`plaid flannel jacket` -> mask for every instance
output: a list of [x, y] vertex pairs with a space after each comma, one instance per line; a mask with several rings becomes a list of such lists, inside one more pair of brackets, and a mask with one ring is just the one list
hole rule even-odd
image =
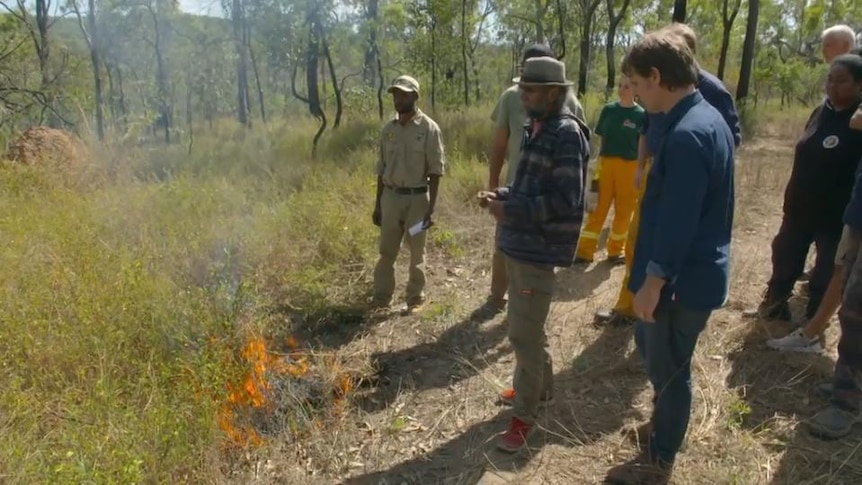
[[587, 166], [590, 154], [589, 143], [590, 129], [575, 117], [569, 109], [564, 107], [559, 113], [546, 119], [537, 134], [532, 134], [532, 120], [525, 123], [520, 161], [512, 185], [498, 189], [499, 198], [504, 201], [504, 216], [500, 222], [497, 244], [501, 252], [517, 260], [536, 264], [568, 267], [572, 265], [584, 214], [584, 186], [587, 175]]

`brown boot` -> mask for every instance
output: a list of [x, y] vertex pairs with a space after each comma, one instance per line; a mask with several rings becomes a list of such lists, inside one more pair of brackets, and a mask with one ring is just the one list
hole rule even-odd
[[664, 485], [669, 483], [672, 475], [673, 464], [659, 461], [654, 461], [650, 459], [647, 453], [641, 453], [638, 457], [622, 465], [617, 466], [610, 470], [606, 476], [604, 483], [609, 484], [632, 485]]
[[407, 305], [402, 310], [402, 315], [406, 316], [411, 315], [415, 315], [419, 313], [424, 309], [426, 303], [426, 299], [423, 295], [423, 297], [412, 298], [407, 301]]

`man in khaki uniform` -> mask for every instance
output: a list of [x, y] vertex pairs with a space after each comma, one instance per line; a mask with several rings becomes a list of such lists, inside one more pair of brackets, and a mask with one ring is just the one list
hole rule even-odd
[[[500, 97], [491, 115], [491, 119], [496, 126], [489, 168], [488, 191], [493, 191], [499, 187], [509, 185], [513, 182], [520, 158], [524, 123], [528, 118], [523, 106], [518, 85], [513, 83]], [[478, 316], [492, 316], [505, 308], [508, 283], [505, 260], [501, 252], [495, 249], [492, 260], [491, 283], [490, 294], [484, 306], [477, 311]], [[549, 46], [542, 44], [537, 44], [527, 48], [522, 57], [521, 70], [528, 59], [542, 57], [554, 57]], [[571, 90], [567, 90], [564, 104], [579, 120], [584, 120], [583, 108]], [[505, 161], [507, 168], [504, 180], [500, 180]]]
[[[392, 95], [397, 117], [385, 125], [381, 133], [380, 154], [377, 166], [378, 181], [373, 223], [381, 228], [379, 247], [380, 257], [375, 269], [373, 305], [376, 309], [389, 307], [395, 288], [394, 266], [402, 241], [406, 238], [410, 253], [410, 269], [406, 293], [407, 313], [416, 313], [425, 302], [424, 288], [426, 283], [424, 268], [424, 253], [427, 229], [432, 225], [432, 218], [436, 204], [440, 177], [444, 174], [444, 149], [439, 125], [415, 106], [419, 96], [419, 82], [409, 76], [399, 76], [387, 90]], [[421, 222], [421, 231], [411, 235], [409, 229]]]

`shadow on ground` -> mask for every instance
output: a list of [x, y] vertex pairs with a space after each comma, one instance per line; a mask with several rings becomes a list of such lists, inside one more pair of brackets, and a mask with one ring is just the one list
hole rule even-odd
[[[449, 327], [433, 341], [397, 351], [374, 354], [371, 358], [373, 366], [378, 372], [374, 379], [378, 384], [374, 391], [365, 395], [359, 402], [362, 409], [367, 412], [376, 412], [386, 408], [399, 393], [406, 391], [414, 392], [438, 388], [446, 388], [476, 375], [510, 354], [511, 348], [499, 346], [507, 339], [508, 329], [504, 316], [481, 316], [475, 313]], [[571, 300], [578, 300], [590, 296], [595, 289], [609, 277], [611, 265], [603, 264], [586, 273], [582, 269], [572, 268], [562, 270], [557, 273], [557, 295], [554, 300], [559, 301], [561, 293]]]
[[[810, 435], [804, 422], [829, 403], [827, 398], [816, 391], [817, 385], [831, 380], [834, 363], [828, 356], [814, 354], [780, 353], [769, 349], [765, 344], [766, 339], [787, 334], [795, 325], [755, 321], [746, 328], [742, 345], [727, 356], [733, 368], [727, 379], [727, 387], [736, 391], [739, 401], [735, 407], [736, 424], [754, 434], [767, 434], [771, 438], [768, 442], [772, 452], [783, 453], [781, 460], [772, 474], [770, 483], [779, 484], [849, 483], [862, 483], [862, 462], [859, 458], [858, 449], [862, 443], [862, 434], [857, 430], [842, 441], [824, 441]], [[793, 427], [788, 425], [790, 419], [795, 417], [800, 422]]]
[[600, 261], [587, 265], [576, 265], [570, 268], [560, 270], [557, 275], [557, 287], [555, 297], [555, 301], [562, 302], [576, 302], [590, 297], [599, 286], [610, 278], [612, 270], [619, 265], [605, 261]]
[[641, 417], [634, 407], [635, 400], [648, 384], [636, 352], [631, 344], [632, 328], [604, 327], [596, 340], [569, 362], [556, 362], [557, 367], [563, 366], [564, 370], [555, 375], [556, 405], [543, 413], [538, 424], [541, 428], [530, 437], [531, 451], [511, 456], [494, 449], [496, 435], [504, 429], [511, 414], [508, 409], [503, 408], [491, 419], [475, 424], [462, 432], [459, 436], [418, 457], [397, 464], [385, 471], [374, 472], [348, 479], [343, 484], [427, 483], [476, 483], [485, 472], [510, 472], [522, 469], [530, 463], [536, 451], [549, 444], [573, 448], [583, 446], [622, 429], [628, 419]]
[[358, 304], [340, 305], [327, 308], [316, 314], [306, 316], [294, 315], [289, 319], [298, 323], [293, 325], [294, 336], [302, 342], [308, 342], [311, 347], [322, 349], [330, 349], [339, 348], [367, 332], [391, 316], [383, 313], [373, 314], [368, 312], [367, 305]]

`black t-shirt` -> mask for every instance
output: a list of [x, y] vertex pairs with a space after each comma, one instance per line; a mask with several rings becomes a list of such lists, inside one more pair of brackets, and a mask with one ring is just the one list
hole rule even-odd
[[855, 172], [862, 154], [862, 131], [852, 130], [849, 126], [849, 122], [859, 103], [837, 112], [827, 100], [812, 112], [802, 136], [796, 145], [792, 174], [785, 193], [784, 210], [787, 215], [800, 218], [820, 228], [840, 231], [843, 215], [853, 188]]

